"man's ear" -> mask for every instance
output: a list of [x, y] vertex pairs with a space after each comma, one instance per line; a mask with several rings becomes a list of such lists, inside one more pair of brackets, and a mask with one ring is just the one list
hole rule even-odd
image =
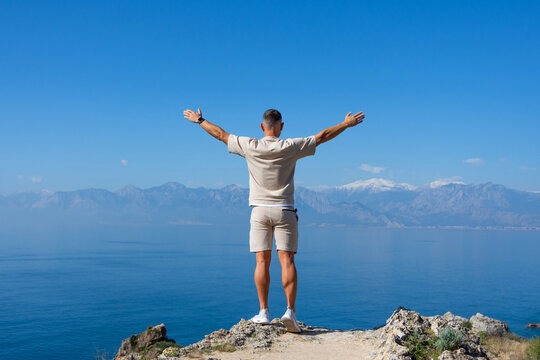
[[263, 132], [265, 132], [264, 125], [262, 122], [260, 125]]
[[282, 121], [280, 130], [284, 129], [283, 128], [284, 123]]

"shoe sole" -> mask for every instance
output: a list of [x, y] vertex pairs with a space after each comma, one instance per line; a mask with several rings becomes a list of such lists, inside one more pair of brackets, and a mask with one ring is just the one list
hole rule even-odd
[[281, 320], [282, 322], [285, 326], [288, 332], [299, 333], [301, 332], [301, 330], [295, 322], [294, 320], [287, 318], [282, 318]]
[[263, 322], [258, 322], [251, 319], [250, 320], [250, 321], [256, 324], [265, 325], [270, 325], [270, 322], [265, 322], [267, 321]]

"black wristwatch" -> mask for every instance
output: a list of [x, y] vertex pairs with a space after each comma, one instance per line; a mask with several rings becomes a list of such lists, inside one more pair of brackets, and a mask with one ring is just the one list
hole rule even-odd
[[204, 119], [201, 115], [201, 117], [197, 119], [197, 123], [200, 124], [206, 120], [207, 119]]

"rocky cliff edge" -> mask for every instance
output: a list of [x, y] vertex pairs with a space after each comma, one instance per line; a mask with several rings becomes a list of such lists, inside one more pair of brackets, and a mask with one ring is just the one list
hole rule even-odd
[[385, 323], [372, 329], [360, 330], [338, 330], [312, 326], [301, 323], [302, 333], [298, 334], [287, 333], [279, 319], [274, 319], [270, 325], [259, 325], [243, 319], [229, 330], [221, 329], [205, 336], [203, 340], [187, 346], [176, 344], [174, 340], [167, 338], [164, 324], [148, 327], [145, 331], [124, 340], [114, 360], [139, 360], [148, 359], [175, 360], [195, 358], [205, 359], [350, 359], [397, 360], [434, 359], [440, 360], [501, 359], [508, 358], [491, 352], [482, 345], [487, 337], [500, 337], [517, 344], [527, 340], [510, 332], [507, 323], [477, 313], [468, 319], [448, 312], [443, 315], [423, 316], [414, 311], [400, 306], [392, 314]]

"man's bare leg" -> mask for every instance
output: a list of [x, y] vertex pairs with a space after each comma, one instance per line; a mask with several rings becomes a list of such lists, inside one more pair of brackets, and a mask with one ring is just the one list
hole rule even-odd
[[287, 300], [287, 305], [295, 312], [295, 303], [297, 288], [297, 273], [296, 268], [294, 262], [294, 254], [293, 252], [278, 250], [279, 259], [281, 264], [282, 272], [282, 282], [285, 293]]
[[258, 294], [260, 305], [260, 311], [268, 307], [268, 297], [270, 281], [269, 267], [271, 262], [271, 250], [266, 251], [256, 252], [256, 266], [254, 274], [254, 279]]

